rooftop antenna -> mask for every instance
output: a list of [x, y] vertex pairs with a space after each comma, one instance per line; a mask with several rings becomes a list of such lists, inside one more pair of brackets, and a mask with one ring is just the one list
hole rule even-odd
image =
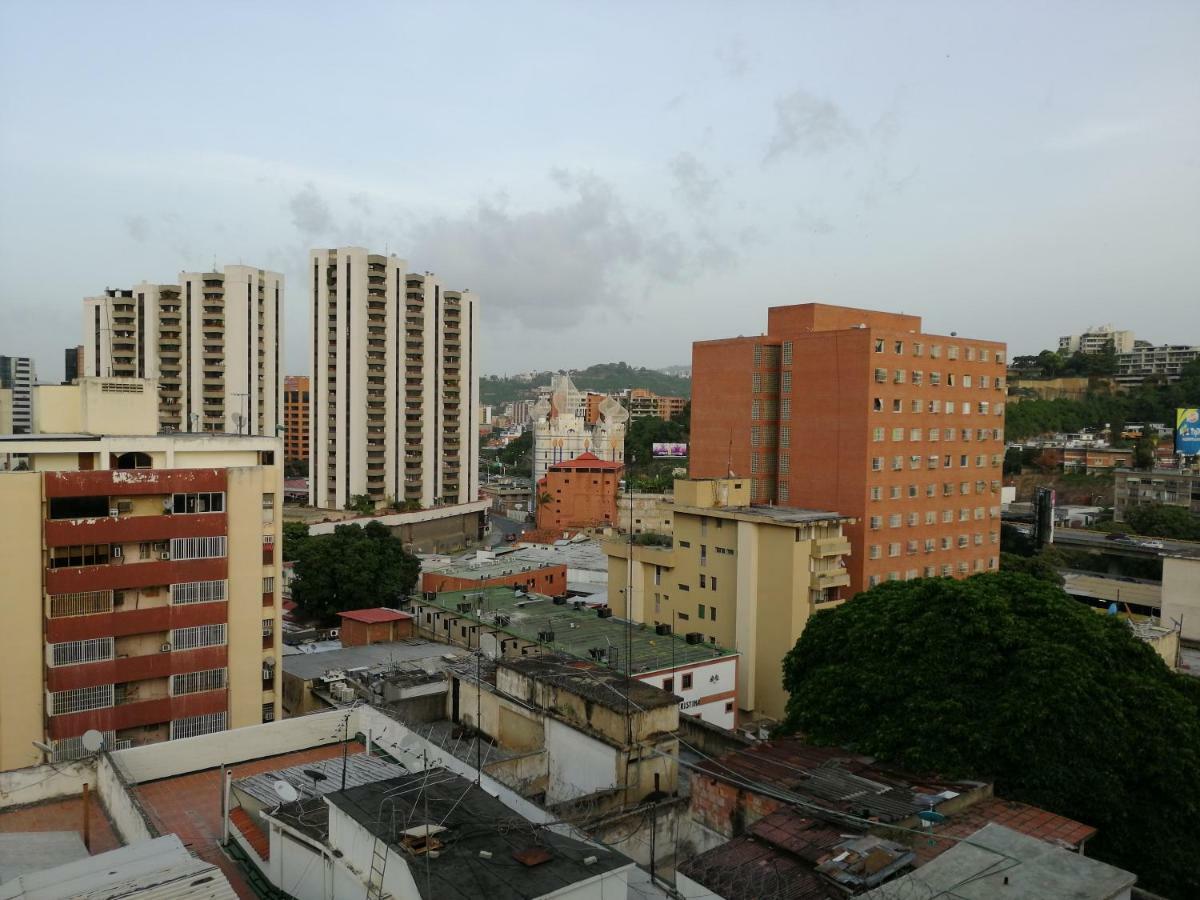
[[272, 785], [273, 790], [283, 803], [290, 803], [295, 801], [299, 798], [299, 794], [295, 787], [285, 780], [277, 780]]
[[90, 753], [95, 753], [102, 749], [104, 745], [104, 736], [102, 732], [94, 729], [89, 729], [81, 736], [81, 742], [83, 749]]

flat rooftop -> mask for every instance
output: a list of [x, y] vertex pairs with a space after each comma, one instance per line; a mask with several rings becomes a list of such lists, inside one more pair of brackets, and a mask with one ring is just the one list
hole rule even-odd
[[575, 569], [603, 572], [607, 577], [608, 565], [608, 558], [598, 541], [590, 539], [585, 541], [565, 541], [561, 543], [549, 545], [533, 544], [522, 544], [515, 552], [525, 559], [539, 560], [548, 565], [562, 564]]
[[[514, 812], [470, 781], [444, 768], [431, 770], [328, 794], [327, 802], [338, 807], [368, 831], [397, 849], [423, 877], [414, 879], [423, 900], [515, 900], [552, 895], [566, 887], [633, 864], [631, 860], [611, 850], [536, 827], [500, 827], [514, 820]], [[434, 835], [440, 845], [436, 859], [429, 853], [414, 857], [406, 847], [404, 829], [418, 828], [425, 824], [447, 829]], [[386, 804], [395, 814], [381, 822], [379, 811]], [[479, 856], [485, 850], [491, 858]]]
[[[614, 648], [612, 660], [619, 671], [624, 671], [627, 663], [632, 674], [660, 671], [721, 657], [733, 655], [737, 652], [712, 643], [690, 644], [680, 634], [658, 635], [652, 627], [612, 617], [600, 618], [594, 606], [578, 608], [570, 601], [561, 605], [554, 603], [552, 598], [538, 594], [519, 594], [509, 588], [501, 586], [469, 591], [438, 592], [430, 603], [469, 620], [496, 627], [513, 636], [580, 659], [592, 659], [590, 652], [593, 648]], [[544, 642], [539, 637], [544, 631], [553, 631], [553, 641]], [[470, 604], [470, 612], [459, 612], [459, 604]], [[504, 625], [497, 625], [497, 614], [507, 619]]]
[[852, 521], [853, 517], [830, 511], [766, 505], [752, 506], [694, 507], [677, 505], [674, 511], [717, 518], [737, 519], [768, 522], [783, 525], [799, 525], [826, 522], [830, 523]]
[[678, 705], [680, 698], [666, 690], [634, 678], [626, 678], [623, 673], [612, 668], [556, 654], [495, 660], [497, 668], [516, 672], [536, 682], [551, 685], [586, 698], [600, 706], [624, 713], [630, 704], [636, 709], [646, 710]]
[[533, 557], [527, 558], [521, 551], [502, 555], [493, 560], [458, 562], [444, 568], [431, 570], [426, 573], [463, 579], [483, 581], [506, 576], [534, 572], [557, 565], [565, 565], [565, 562], [546, 562]]
[[296, 653], [283, 656], [281, 664], [285, 673], [309, 681], [319, 677], [331, 670], [398, 667], [429, 659], [437, 659], [436, 670], [441, 668], [441, 656], [445, 654], [459, 654], [461, 650], [446, 644], [413, 638], [395, 642], [387, 642], [312, 653]]

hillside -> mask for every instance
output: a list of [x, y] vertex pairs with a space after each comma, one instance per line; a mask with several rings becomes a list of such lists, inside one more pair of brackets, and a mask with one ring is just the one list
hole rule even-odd
[[[661, 395], [690, 397], [691, 387], [690, 378], [667, 374], [661, 371], [640, 367], [633, 367], [623, 362], [596, 364], [581, 370], [566, 370], [578, 389], [610, 393], [630, 388], [643, 388]], [[530, 397], [538, 386], [548, 385], [554, 372], [538, 372], [531, 380], [491, 376], [480, 377], [481, 403], [495, 405]]]

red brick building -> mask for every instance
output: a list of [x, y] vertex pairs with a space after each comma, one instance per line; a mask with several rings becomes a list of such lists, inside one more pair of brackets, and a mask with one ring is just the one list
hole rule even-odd
[[935, 575], [961, 577], [998, 566], [1005, 385], [1005, 344], [922, 333], [920, 317], [814, 304], [769, 308], [766, 335], [694, 343], [690, 473], [692, 477], [749, 476], [754, 503], [834, 510], [859, 521], [845, 529], [854, 550], [846, 562], [854, 592], [879, 582]]
[[495, 559], [457, 565], [445, 569], [423, 573], [421, 585], [423, 592], [435, 592], [470, 590], [500, 586], [520, 587], [532, 592], [555, 596], [564, 594], [567, 588], [566, 565], [547, 565], [535, 560], [525, 560], [515, 554], [506, 554]]
[[310, 405], [310, 380], [308, 376], [285, 376], [284, 381], [284, 453], [286, 461], [307, 461], [309, 457]]
[[340, 635], [341, 642], [344, 647], [361, 646], [404, 639], [413, 636], [413, 618], [410, 614], [396, 610], [384, 608], [373, 608], [339, 612], [341, 620]]
[[549, 498], [547, 502], [539, 502], [537, 508], [537, 529], [556, 531], [568, 528], [584, 528], [611, 525], [617, 521], [617, 498], [623, 467], [620, 463], [602, 460], [588, 451], [571, 460], [550, 466], [545, 477], [538, 482], [538, 498]]

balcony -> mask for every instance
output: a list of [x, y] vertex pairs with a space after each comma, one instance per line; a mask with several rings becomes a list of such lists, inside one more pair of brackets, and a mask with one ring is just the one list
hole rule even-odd
[[98, 662], [46, 668], [46, 689], [52, 692], [75, 688], [142, 680], [189, 672], [225, 667], [228, 663], [228, 646], [221, 645], [182, 651], [167, 651]]
[[172, 629], [228, 622], [228, 608], [226, 600], [178, 605], [166, 605], [141, 609], [119, 610], [104, 613], [48, 619], [45, 624], [46, 641], [56, 643], [102, 637], [118, 637], [168, 631]]
[[171, 697], [167, 696], [125, 703], [110, 707], [51, 717], [49, 721], [49, 735], [53, 740], [76, 736], [90, 729], [109, 731], [162, 723], [189, 716], [220, 712], [227, 709], [227, 692], [223, 689]]
[[47, 498], [94, 496], [118, 497], [144, 495], [226, 490], [226, 469], [174, 469], [170, 470], [134, 469], [130, 470], [101, 470], [45, 473], [45, 489]]
[[50, 594], [62, 594], [111, 589], [115, 590], [161, 586], [179, 582], [223, 579], [227, 577], [227, 558], [216, 558], [192, 560], [137, 562], [51, 569], [45, 572], [46, 592]]
[[822, 572], [811, 572], [810, 588], [814, 590], [823, 590], [850, 585], [850, 574], [845, 570], [840, 568]]
[[841, 537], [839, 538], [826, 538], [817, 540], [814, 555], [819, 558], [826, 558], [851, 555], [851, 544], [847, 538]]
[[50, 547], [83, 544], [163, 541], [176, 537], [220, 536], [227, 533], [227, 518], [225, 512], [181, 515], [161, 515], [102, 517], [65, 520], [52, 520], [44, 522], [45, 544]]

